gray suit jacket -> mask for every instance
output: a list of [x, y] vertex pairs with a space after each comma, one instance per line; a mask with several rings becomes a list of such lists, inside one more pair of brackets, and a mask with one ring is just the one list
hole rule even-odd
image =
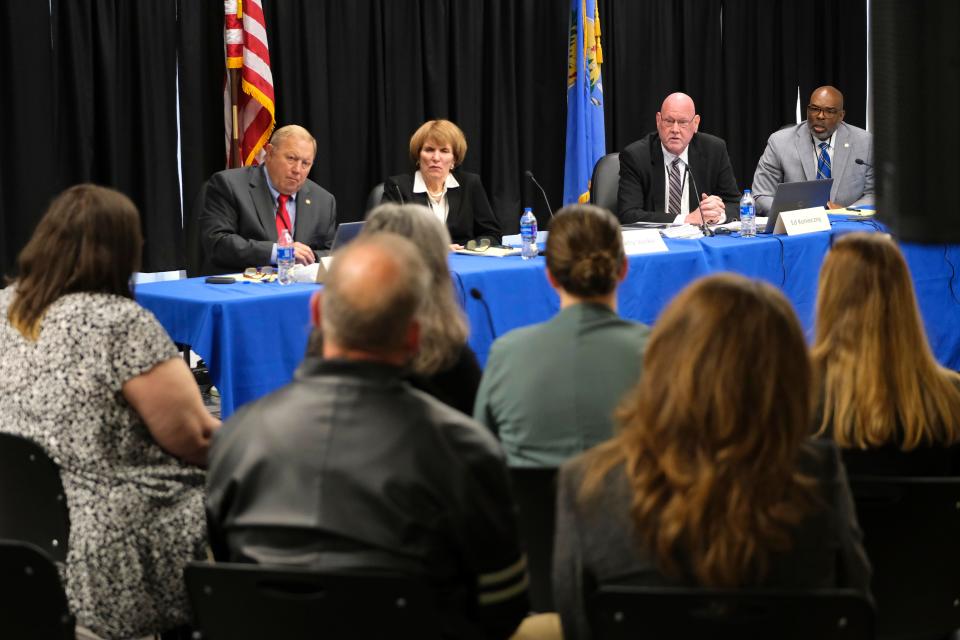
[[[262, 166], [224, 170], [213, 175], [207, 184], [205, 201], [198, 222], [203, 254], [204, 273], [223, 273], [241, 271], [246, 267], [270, 264], [272, 249], [277, 240], [274, 204]], [[336, 227], [336, 205], [334, 196], [308, 178], [296, 196], [296, 218], [294, 224], [294, 239], [311, 247], [316, 252], [322, 252], [330, 249]]]
[[[806, 120], [800, 124], [777, 131], [770, 136], [765, 150], [757, 166], [753, 180], [752, 191], [756, 201], [758, 214], [765, 215], [770, 209], [777, 186], [781, 183], [816, 180], [817, 169], [813, 142]], [[857, 157], [872, 165], [873, 159], [873, 135], [860, 128], [841, 122], [836, 131], [833, 156], [831, 162], [834, 182], [830, 197], [831, 202], [846, 206], [874, 205], [873, 167], [855, 164]]]

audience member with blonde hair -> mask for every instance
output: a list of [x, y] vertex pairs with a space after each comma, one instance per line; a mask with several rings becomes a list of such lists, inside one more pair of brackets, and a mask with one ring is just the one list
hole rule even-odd
[[41, 444], [61, 468], [71, 527], [66, 569], [66, 593], [79, 625], [107, 638], [130, 638], [165, 631], [186, 623], [189, 618], [182, 571], [188, 561], [205, 558], [206, 534], [203, 506], [204, 465], [210, 440], [219, 422], [208, 413], [189, 369], [158, 321], [131, 298], [130, 278], [139, 267], [142, 242], [140, 217], [132, 201], [114, 190], [87, 184], [69, 188], [55, 199], [18, 258], [18, 278], [0, 294], [0, 373], [4, 391], [0, 396], [0, 430], [25, 436]]
[[838, 240], [825, 258], [820, 275], [813, 360], [820, 379], [820, 410], [817, 433], [830, 438], [842, 449], [849, 474], [875, 475], [954, 475], [960, 473], [960, 375], [939, 365], [934, 359], [922, 325], [907, 264], [893, 240], [882, 234], [853, 233]]
[[[594, 589], [610, 584], [696, 585], [707, 587], [850, 587], [868, 591], [870, 575], [843, 466], [833, 443], [809, 439], [812, 374], [802, 330], [786, 298], [770, 285], [727, 274], [703, 278], [680, 293], [656, 322], [645, 354], [643, 375], [617, 412], [622, 429], [616, 438], [563, 465], [559, 485], [554, 587], [565, 638], [590, 638], [586, 607]], [[738, 332], [718, 332], [714, 328], [737, 317]]]
[[438, 119], [424, 122], [410, 138], [409, 153], [414, 172], [389, 177], [384, 184], [383, 202], [422, 204], [441, 222], [446, 225], [454, 243], [464, 245], [471, 239], [486, 237], [499, 244], [501, 237], [501, 227], [492, 209], [479, 176], [459, 169], [466, 156], [467, 144], [465, 136], [459, 127], [449, 120]]
[[560, 210], [551, 222], [547, 245], [547, 278], [560, 297], [560, 313], [548, 322], [512, 331], [494, 342], [481, 383], [473, 416], [497, 434], [503, 444], [511, 467], [557, 467], [570, 457], [614, 436], [612, 413], [623, 394], [640, 376], [642, 355], [649, 331], [647, 326], [620, 318], [616, 312], [617, 288], [628, 272], [619, 223], [609, 211], [590, 205], [571, 205]]
[[427, 265], [431, 280], [431, 294], [427, 297], [418, 313], [420, 332], [419, 350], [410, 365], [414, 385], [467, 415], [471, 414], [480, 380], [481, 372], [476, 356], [467, 344], [468, 326], [464, 312], [456, 301], [448, 263], [450, 236], [445, 226], [425, 207], [413, 204], [401, 205], [386, 203], [375, 208], [368, 214], [361, 236], [382, 232], [391, 232], [408, 238], [414, 241]]

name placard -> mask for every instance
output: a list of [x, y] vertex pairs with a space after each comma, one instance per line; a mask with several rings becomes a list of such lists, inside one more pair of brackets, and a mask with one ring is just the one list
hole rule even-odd
[[827, 210], [822, 207], [809, 208], [783, 212], [779, 214], [774, 230], [774, 234], [800, 235], [814, 232], [829, 231], [831, 227]]
[[659, 231], [655, 229], [627, 229], [622, 231], [622, 235], [625, 253], [628, 255], [635, 255], [669, 251], [661, 236]]

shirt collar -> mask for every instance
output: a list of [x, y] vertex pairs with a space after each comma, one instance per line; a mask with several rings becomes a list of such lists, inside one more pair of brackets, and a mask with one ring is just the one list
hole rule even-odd
[[[273, 185], [268, 172], [265, 165], [261, 165], [268, 189], [270, 191], [273, 201], [277, 203], [280, 193]], [[295, 192], [289, 196], [289, 200], [295, 202], [296, 197], [297, 193]]]
[[834, 143], [837, 134], [837, 130], [835, 130], [829, 139], [824, 141], [817, 138], [811, 133], [811, 137], [813, 141], [814, 147], [817, 150], [819, 150], [819, 145], [823, 142], [828, 142], [828, 151], [832, 153], [835, 147]]
[[675, 155], [667, 149], [661, 142], [661, 147], [664, 159], [664, 164], [668, 166], [672, 164], [673, 160], [679, 157], [683, 163], [688, 165], [688, 157], [689, 145], [686, 146], [679, 156]]
[[[414, 178], [413, 193], [423, 193], [427, 192], [427, 188], [421, 172], [418, 169], [415, 173]], [[458, 182], [451, 171], [447, 176], [444, 186], [446, 189], [457, 188], [460, 186]]]

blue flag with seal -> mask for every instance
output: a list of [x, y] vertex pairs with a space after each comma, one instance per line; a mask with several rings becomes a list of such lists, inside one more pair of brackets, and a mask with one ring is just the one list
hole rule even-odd
[[563, 204], [588, 202], [590, 197], [590, 181], [595, 164], [605, 153], [605, 132], [601, 75], [602, 53], [600, 41], [600, 24], [597, 0], [571, 0], [569, 35], [567, 93], [567, 123]]

